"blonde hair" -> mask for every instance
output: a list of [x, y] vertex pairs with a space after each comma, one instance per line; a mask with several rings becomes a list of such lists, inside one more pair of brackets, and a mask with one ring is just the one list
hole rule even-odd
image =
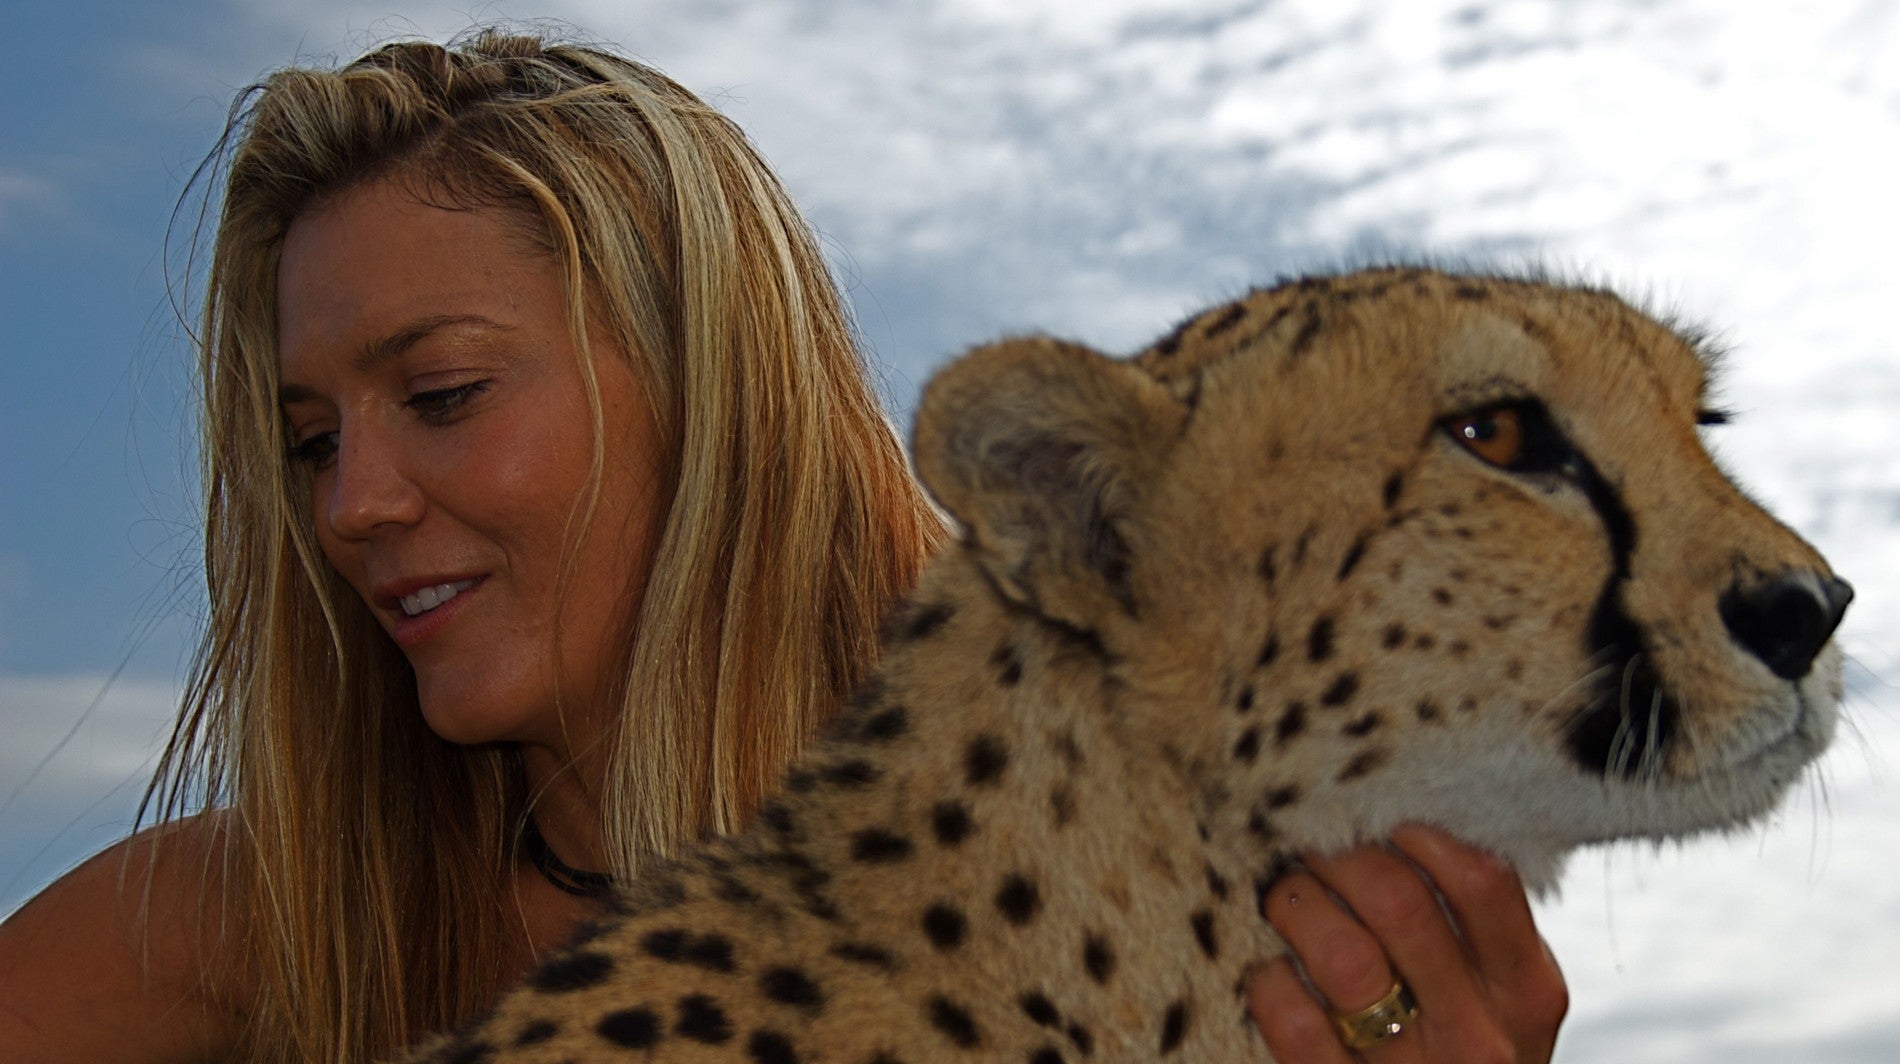
[[[232, 842], [224, 871], [257, 998], [250, 1020], [252, 1059], [355, 1060], [474, 1014], [494, 997], [509, 903], [504, 885], [525, 796], [518, 761], [506, 750], [454, 747], [426, 729], [406, 662], [316, 548], [302, 476], [291, 467], [277, 393], [275, 270], [286, 229], [298, 214], [365, 181], [394, 176], [421, 194], [524, 212], [563, 272], [576, 336], [604, 330], [637, 364], [663, 444], [665, 522], [627, 645], [601, 819], [613, 870], [621, 875], [700, 836], [740, 827], [812, 730], [868, 671], [879, 618], [907, 588], [943, 529], [912, 480], [866, 378], [848, 319], [812, 236], [770, 171], [731, 122], [662, 74], [602, 50], [487, 30], [454, 44], [392, 43], [334, 72], [287, 68], [244, 92], [202, 179], [224, 167], [223, 197], [205, 283], [201, 352], [208, 620], [178, 724], [146, 802], [164, 817], [227, 805]], [[596, 475], [603, 431], [595, 398]]]

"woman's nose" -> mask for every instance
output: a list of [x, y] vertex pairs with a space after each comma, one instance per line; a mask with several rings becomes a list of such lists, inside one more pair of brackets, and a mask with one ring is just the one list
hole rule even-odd
[[403, 466], [400, 452], [372, 432], [364, 431], [353, 434], [346, 432], [340, 435], [325, 516], [333, 532], [344, 540], [361, 540], [417, 523], [425, 508], [422, 492]]

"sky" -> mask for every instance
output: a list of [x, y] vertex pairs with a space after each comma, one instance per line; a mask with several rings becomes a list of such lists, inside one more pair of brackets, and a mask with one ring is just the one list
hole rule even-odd
[[533, 5], [192, 0], [158, 5], [82, 0], [15, 6], [0, 114], [0, 778], [0, 913], [127, 828], [202, 614], [189, 346], [173, 298], [186, 276], [194, 215], [173, 212], [238, 88], [285, 62], [331, 65], [392, 36], [447, 36], [480, 19], [557, 19], [653, 63], [711, 99], [751, 133], [821, 232], [900, 423], [932, 367], [963, 348], [1013, 331], [1046, 330], [1114, 350], [1135, 349], [1191, 310], [1287, 274], [1396, 257], [1561, 269], [1712, 325], [1731, 348], [1722, 399], [1742, 416], [1714, 439], [1720, 458], [1760, 499], [1815, 542], [1860, 592], [1840, 639], [1850, 656], [1850, 728], [1775, 824], [1731, 839], [1580, 854], [1561, 900], [1539, 910], [1576, 998], [1559, 1061], [1885, 1061], [1900, 944], [1900, 896], [1885, 855], [1900, 849], [1899, 729], [1900, 537], [1900, 356], [1889, 310], [1899, 277], [1891, 177], [1900, 167], [1900, 2], [1848, 0], [1777, 5], [1701, 0], [1217, 0], [1193, 4], [1144, 0], [574, 0]]

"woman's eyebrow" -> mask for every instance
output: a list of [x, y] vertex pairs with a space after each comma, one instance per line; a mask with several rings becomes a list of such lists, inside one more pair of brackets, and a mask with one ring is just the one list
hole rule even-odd
[[[465, 325], [493, 331], [509, 331], [515, 328], [479, 314], [444, 314], [418, 318], [367, 344], [351, 361], [351, 367], [355, 372], [367, 374], [397, 358], [415, 344], [436, 331], [452, 326]], [[319, 398], [312, 389], [295, 383], [281, 385], [278, 394], [279, 406]]]

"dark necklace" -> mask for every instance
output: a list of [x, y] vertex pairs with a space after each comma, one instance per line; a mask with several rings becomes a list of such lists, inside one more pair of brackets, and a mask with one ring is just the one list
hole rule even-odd
[[555, 855], [532, 817], [526, 817], [522, 828], [521, 843], [529, 859], [542, 876], [559, 889], [571, 895], [588, 898], [601, 898], [611, 893], [614, 884], [611, 876], [603, 872], [580, 870], [566, 864]]

